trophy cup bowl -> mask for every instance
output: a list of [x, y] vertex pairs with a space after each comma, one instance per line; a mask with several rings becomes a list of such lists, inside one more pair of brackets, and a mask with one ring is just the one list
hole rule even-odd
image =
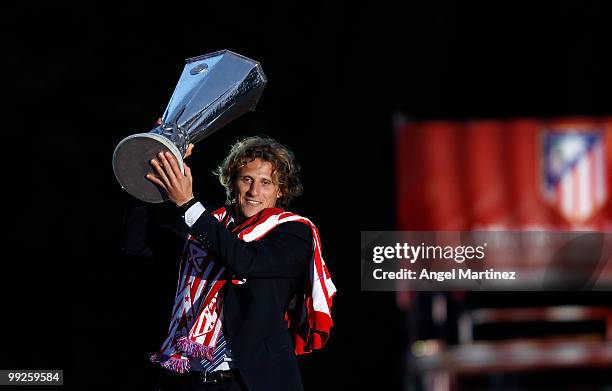
[[189, 143], [196, 143], [200, 141], [243, 114], [254, 109], [266, 83], [266, 78], [258, 62], [228, 50], [223, 50], [201, 56], [188, 59], [159, 125], [146, 133], [137, 133], [124, 138], [116, 147], [113, 156], [113, 168], [115, 176], [123, 189], [133, 196], [145, 202], [159, 203], [168, 199], [165, 190], [146, 178], [146, 174], [154, 171], [149, 162], [160, 152], [170, 151], [177, 161], [180, 168], [184, 174], [183, 158]]

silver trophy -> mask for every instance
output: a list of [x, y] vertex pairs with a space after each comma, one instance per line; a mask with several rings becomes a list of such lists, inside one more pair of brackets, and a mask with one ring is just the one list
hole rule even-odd
[[153, 203], [159, 203], [169, 199], [164, 189], [146, 179], [146, 174], [154, 171], [149, 161], [162, 151], [170, 151], [178, 161], [179, 166], [184, 173], [183, 158], [189, 143], [196, 143], [248, 111], [254, 109], [266, 83], [266, 78], [258, 62], [227, 50], [224, 50], [185, 60], [186, 64], [159, 125], [147, 133], [138, 133], [125, 138], [116, 147], [113, 156], [113, 169], [116, 177], [123, 189], [140, 200]]

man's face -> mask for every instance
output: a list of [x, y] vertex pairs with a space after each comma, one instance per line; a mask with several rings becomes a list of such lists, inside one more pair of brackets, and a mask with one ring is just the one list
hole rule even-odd
[[257, 158], [240, 169], [236, 178], [235, 184], [236, 202], [238, 218], [241, 221], [249, 218], [266, 208], [274, 207], [278, 198], [282, 195], [278, 186], [273, 180], [272, 173], [272, 164], [259, 158]]

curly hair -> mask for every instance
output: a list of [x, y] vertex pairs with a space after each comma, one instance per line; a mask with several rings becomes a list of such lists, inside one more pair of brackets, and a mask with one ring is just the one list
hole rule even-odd
[[273, 182], [279, 187], [281, 194], [277, 201], [278, 207], [286, 208], [293, 199], [302, 194], [303, 189], [299, 176], [299, 167], [295, 162], [293, 153], [288, 148], [272, 139], [267, 137], [255, 136], [238, 141], [232, 146], [228, 155], [221, 164], [213, 173], [218, 176], [221, 185], [226, 189], [227, 205], [235, 203], [235, 183], [239, 170], [250, 162], [259, 158], [272, 164], [272, 174]]

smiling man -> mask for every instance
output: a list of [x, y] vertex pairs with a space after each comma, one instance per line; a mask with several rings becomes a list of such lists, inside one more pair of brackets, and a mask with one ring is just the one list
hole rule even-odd
[[[170, 200], [178, 207], [189, 233], [181, 262], [179, 282], [168, 336], [159, 352], [150, 358], [169, 370], [161, 389], [210, 390], [291, 391], [303, 389], [300, 374], [295, 355], [321, 348], [328, 338], [331, 326], [331, 301], [336, 291], [322, 257], [318, 230], [308, 219], [284, 210], [292, 199], [301, 194], [302, 189], [293, 155], [286, 147], [271, 139], [259, 137], [251, 137], [236, 143], [216, 173], [227, 194], [227, 206], [216, 210], [193, 196], [191, 170], [186, 164], [184, 175], [172, 155], [160, 153], [151, 163], [154, 171], [146, 177], [167, 191]], [[191, 144], [185, 157], [190, 155], [193, 149]]]

